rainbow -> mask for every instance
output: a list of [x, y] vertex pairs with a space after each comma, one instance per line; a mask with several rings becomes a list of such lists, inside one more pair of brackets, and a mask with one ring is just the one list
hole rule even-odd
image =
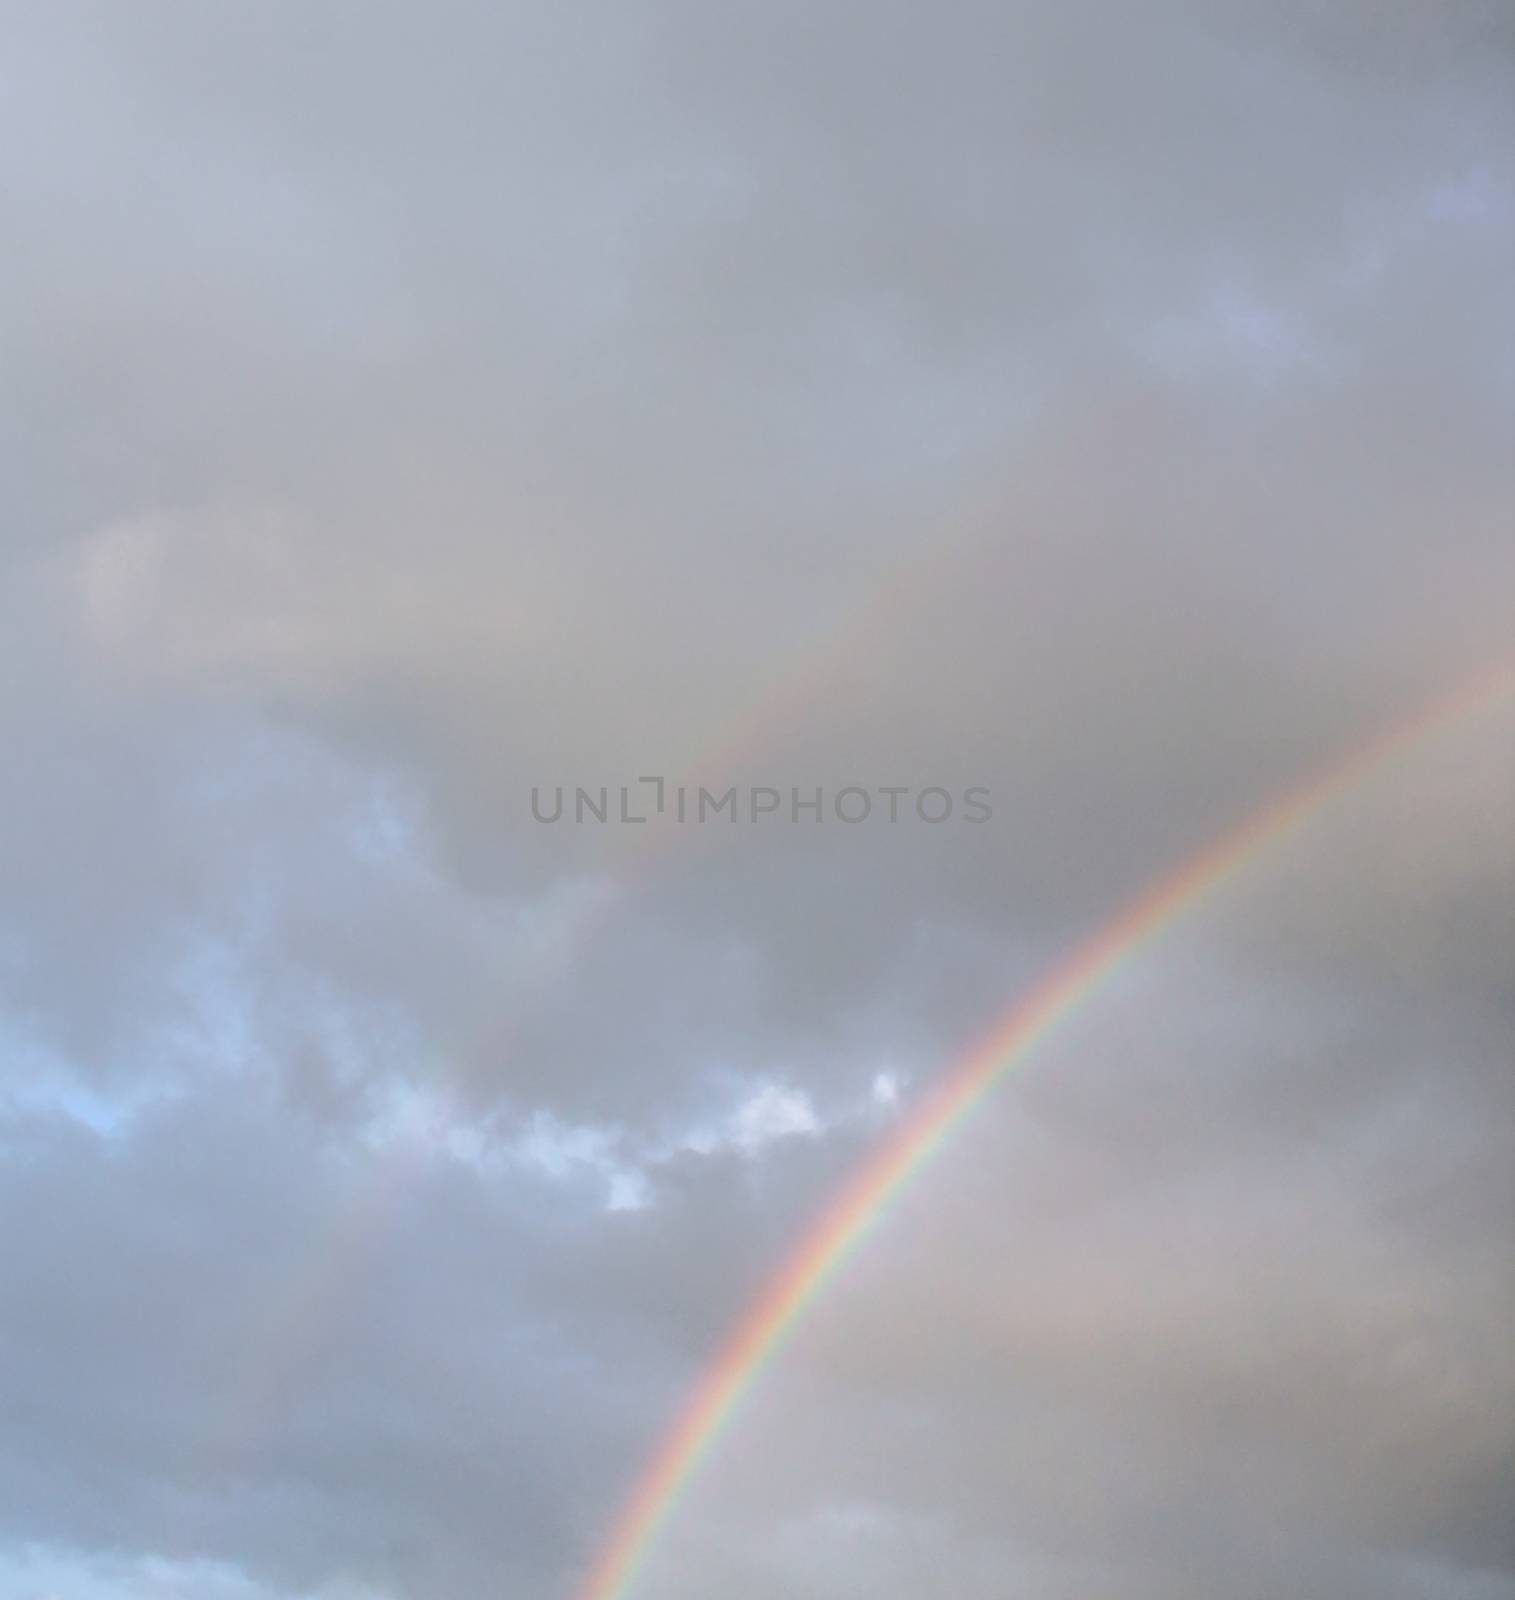
[[879, 1223], [889, 1207], [1004, 1077], [1137, 952], [1329, 802], [1369, 778], [1427, 737], [1481, 708], [1515, 685], [1515, 662], [1504, 662], [1452, 693], [1400, 721], [1270, 802], [1140, 895], [1020, 997], [945, 1075], [942, 1082], [850, 1180], [760, 1296], [694, 1388], [673, 1425], [643, 1470], [581, 1590], [582, 1600], [624, 1600], [685, 1492], [763, 1371], [858, 1245]]
[[[300, 1367], [330, 1333], [333, 1314], [447, 1128], [444, 1110], [379, 1164], [376, 1174], [297, 1263], [262, 1319], [263, 1338], [251, 1348], [235, 1388], [201, 1453], [222, 1468], [235, 1456], [245, 1455], [270, 1430], [275, 1414], [288, 1407]], [[939, 535], [899, 559], [839, 623], [811, 638], [745, 703], [718, 740], [693, 755], [669, 786], [717, 783], [770, 744], [771, 738], [811, 704], [829, 674], [845, 664], [907, 606], [921, 584], [953, 551], [967, 546], [970, 538]], [[618, 830], [607, 841], [617, 846], [589, 862], [604, 889], [578, 911], [557, 949], [538, 955], [523, 972], [529, 988], [544, 986], [596, 941], [679, 848], [721, 848], [722, 832], [675, 831], [671, 806], [644, 829]], [[527, 1001], [509, 1019], [491, 1045], [497, 1057], [509, 1053], [530, 1010]]]

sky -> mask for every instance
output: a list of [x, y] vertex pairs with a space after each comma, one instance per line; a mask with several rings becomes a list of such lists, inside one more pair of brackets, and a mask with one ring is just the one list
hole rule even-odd
[[[1499, 0], [1153, 0], [1152, 4], [731, 0], [227, 0], [0, 0], [0, 364], [0, 1600], [573, 1600], [684, 1397], [828, 1202], [1025, 989], [1143, 888], [1278, 792], [1515, 652], [1515, 14]], [[770, 1363], [664, 1527], [628, 1600], [1515, 1600], [1515, 1076], [1515, 699], [1506, 694], [1416, 740], [1135, 956], [1004, 1082], [893, 1205]], [[678, 785], [737, 790], [738, 820], [676, 821]], [[615, 791], [664, 779], [665, 815], [621, 823]], [[573, 790], [606, 786], [610, 818], [573, 818]], [[845, 788], [873, 797], [863, 823], [836, 814]]]

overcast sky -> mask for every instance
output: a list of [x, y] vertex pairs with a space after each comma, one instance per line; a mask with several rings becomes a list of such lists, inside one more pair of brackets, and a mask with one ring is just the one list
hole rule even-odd
[[[1504, 0], [857, 0], [448, 0], [0, 1], [0, 751], [0, 1600], [574, 1600], [616, 1511], [697, 1375], [827, 1199], [1024, 986], [1138, 889], [1277, 790], [1515, 649], [1515, 14]], [[1135, 960], [1006, 1084], [892, 1210], [767, 1372], [665, 1531], [634, 1600], [1515, 1600], [1515, 999], [1515, 706], [1508, 695], [1408, 749]], [[757, 823], [575, 823], [571, 793], [647, 776], [781, 792], [781, 813]], [[907, 788], [900, 822], [790, 819], [790, 791]], [[955, 797], [947, 823], [915, 814], [924, 788]], [[531, 814], [561, 784], [571, 815], [549, 826]]]

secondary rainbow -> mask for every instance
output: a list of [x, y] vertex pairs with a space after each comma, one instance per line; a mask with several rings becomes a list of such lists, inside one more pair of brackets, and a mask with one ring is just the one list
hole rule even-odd
[[1423, 739], [1485, 706], [1515, 686], [1515, 663], [1505, 662], [1392, 726], [1272, 801], [1136, 898], [1018, 999], [945, 1075], [942, 1082], [852, 1178], [759, 1298], [698, 1383], [633, 1489], [581, 1591], [582, 1600], [625, 1600], [685, 1490], [760, 1374], [844, 1261], [884, 1215], [887, 1208], [998, 1083], [1131, 956], [1330, 801], [1376, 774]]

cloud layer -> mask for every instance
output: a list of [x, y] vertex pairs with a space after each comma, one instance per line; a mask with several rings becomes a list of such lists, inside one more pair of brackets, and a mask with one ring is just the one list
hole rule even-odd
[[[10, 220], [0, 332], [12, 392], [0, 477], [0, 1060], [0, 1599], [569, 1600], [627, 1488], [697, 1372], [845, 1175], [1049, 960], [1258, 800], [1508, 652], [1514, 599], [1511, 17], [1498, 3], [1107, 5], [714, 4], [110, 6], [79, 1], [16, 18], [0, 102]], [[773, 1366], [652, 1558], [646, 1592], [681, 1600], [1286, 1596], [1512, 1598], [1509, 956], [1515, 931], [1515, 731], [1505, 704], [1428, 739], [1123, 972], [929, 1169]], [[531, 787], [633, 784], [646, 774], [717, 788], [988, 787], [990, 823], [540, 825]]]

